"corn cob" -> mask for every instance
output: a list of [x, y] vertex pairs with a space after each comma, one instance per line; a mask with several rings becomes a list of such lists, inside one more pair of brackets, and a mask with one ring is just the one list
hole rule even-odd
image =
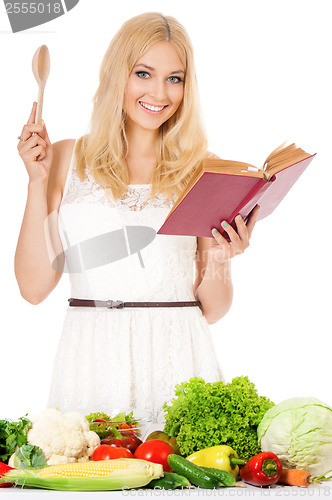
[[152, 480], [163, 476], [163, 470], [162, 465], [138, 459], [133, 459], [121, 458], [119, 459], [62, 464], [48, 466], [41, 468], [19, 469], [14, 469], [10, 471], [4, 476], [0, 478], [0, 482], [12, 482], [18, 485], [48, 489], [68, 491], [97, 491], [118, 490], [145, 486]]

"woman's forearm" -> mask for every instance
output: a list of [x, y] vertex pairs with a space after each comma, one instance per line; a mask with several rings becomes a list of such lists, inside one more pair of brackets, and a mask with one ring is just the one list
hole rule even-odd
[[45, 223], [48, 214], [47, 207], [47, 184], [39, 181], [29, 183], [27, 201], [16, 250], [15, 257], [15, 274], [22, 297], [32, 304], [37, 304], [44, 300], [55, 286], [59, 278], [57, 271], [52, 268], [52, 266], [47, 246], [47, 241], [45, 229]]
[[209, 259], [207, 265], [204, 276], [195, 293], [197, 299], [201, 302], [202, 308], [202, 312], [209, 324], [215, 323], [225, 315], [231, 307], [233, 295], [233, 287], [231, 277], [231, 270], [230, 261], [221, 264], [213, 260]]

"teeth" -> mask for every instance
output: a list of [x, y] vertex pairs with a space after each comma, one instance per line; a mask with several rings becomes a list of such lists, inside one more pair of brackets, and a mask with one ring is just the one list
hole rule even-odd
[[150, 105], [147, 104], [140, 101], [140, 103], [144, 108], [154, 111], [161, 111], [165, 106], [158, 107]]

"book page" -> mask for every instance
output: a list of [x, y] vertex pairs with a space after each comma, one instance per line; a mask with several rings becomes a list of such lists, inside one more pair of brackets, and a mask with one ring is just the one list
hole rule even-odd
[[311, 156], [302, 149], [297, 147], [294, 143], [284, 148], [285, 143], [284, 143], [271, 153], [265, 161], [263, 166], [263, 170], [270, 179], [275, 173], [276, 173], [293, 164], [298, 162]]

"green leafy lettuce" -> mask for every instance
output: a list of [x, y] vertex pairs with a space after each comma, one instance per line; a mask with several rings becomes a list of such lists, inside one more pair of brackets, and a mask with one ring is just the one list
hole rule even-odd
[[257, 438], [257, 428], [266, 411], [274, 405], [268, 398], [258, 396], [254, 384], [245, 376], [233, 378], [231, 383], [225, 384], [221, 381], [206, 383], [201, 377], [193, 377], [188, 381], [175, 386], [175, 395], [170, 404], [164, 403], [163, 408], [165, 412], [165, 423], [164, 432], [176, 438], [181, 454], [187, 456], [196, 451], [209, 447], [221, 444], [230, 445], [240, 457], [246, 460], [261, 451]]

